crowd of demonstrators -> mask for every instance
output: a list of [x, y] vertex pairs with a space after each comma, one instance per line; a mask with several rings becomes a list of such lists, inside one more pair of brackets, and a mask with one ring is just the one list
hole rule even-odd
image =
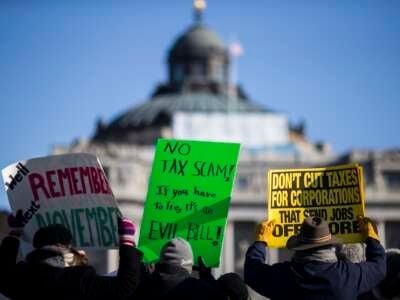
[[189, 243], [181, 238], [175, 238], [165, 244], [160, 253], [160, 260], [156, 265], [151, 264], [147, 265], [141, 262], [142, 255], [140, 251], [136, 249], [134, 241], [135, 226], [129, 219], [118, 219], [118, 231], [120, 239], [120, 247], [119, 252], [120, 258], [118, 272], [104, 276], [98, 275], [89, 262], [84, 252], [71, 247], [72, 235], [68, 229], [60, 224], [55, 224], [39, 229], [33, 237], [33, 244], [34, 250], [28, 254], [24, 260], [17, 261], [21, 236], [23, 228], [11, 223], [13, 227], [8, 236], [4, 238], [0, 246], [0, 293], [11, 299], [94, 299], [127, 299], [210, 299], [233, 300], [248, 300], [249, 296], [247, 288], [243, 281], [237, 274], [231, 273], [223, 275], [217, 280], [213, 277], [211, 268], [206, 267], [203, 259], [199, 257], [198, 278], [191, 276], [194, 264], [193, 252]]
[[382, 281], [386, 274], [386, 260], [385, 251], [380, 242], [375, 224], [368, 218], [359, 217], [359, 226], [366, 243], [366, 261], [358, 263], [353, 263], [347, 260], [339, 260], [334, 246], [341, 243], [331, 235], [327, 222], [319, 217], [307, 217], [302, 224], [299, 234], [292, 236], [287, 242], [287, 248], [295, 251], [291, 261], [270, 265], [265, 263], [266, 253], [266, 248], [271, 237], [274, 226], [274, 220], [265, 221], [258, 226], [255, 243], [247, 250], [245, 262], [244, 275], [245, 282], [257, 292], [272, 299], [356, 299], [360, 294], [370, 291]]
[[359, 226], [365, 242], [357, 244], [343, 244], [330, 233], [328, 224], [320, 217], [310, 217], [304, 220], [299, 233], [289, 239], [286, 246], [295, 252], [290, 261], [270, 265], [265, 263], [268, 245], [274, 226], [274, 220], [261, 222], [257, 227], [255, 241], [247, 251], [244, 269], [245, 282], [238, 274], [232, 273], [224, 274], [215, 280], [211, 268], [206, 267], [203, 259], [199, 256], [195, 267], [191, 245], [183, 238], [175, 238], [167, 242], [161, 249], [159, 262], [155, 264], [145, 264], [141, 262], [142, 254], [136, 249], [134, 240], [135, 226], [129, 219], [118, 219], [118, 231], [120, 239], [119, 255], [120, 255], [119, 267], [114, 276], [99, 276], [89, 262], [84, 252], [71, 247], [72, 236], [70, 231], [62, 225], [55, 224], [39, 229], [35, 234], [33, 240], [34, 249], [23, 260], [17, 261], [20, 238], [23, 228], [11, 222], [12, 228], [8, 236], [4, 238], [0, 246], [0, 292], [11, 299], [124, 299], [128, 300], [145, 299], [158, 299], [162, 300], [177, 299], [203, 299], [250, 300], [247, 284], [257, 292], [271, 299], [344, 299], [379, 300], [400, 299], [400, 250], [392, 249], [384, 250], [380, 243], [378, 233], [374, 222], [368, 218], [359, 217]]
[[8, 236], [4, 238], [0, 247], [0, 262], [1, 268], [0, 275], [0, 292], [11, 299], [95, 299], [125, 299], [133, 293], [139, 283], [140, 253], [136, 248], [134, 242], [135, 226], [129, 219], [118, 219], [118, 228], [120, 240], [119, 254], [120, 258], [118, 271], [116, 277], [110, 277], [98, 275], [93, 267], [89, 265], [84, 253], [76, 250], [71, 247], [72, 236], [70, 231], [62, 225], [55, 224], [39, 229], [35, 234], [33, 240], [34, 250], [27, 255], [25, 260], [17, 261], [17, 256], [23, 227], [14, 227]]
[[178, 237], [167, 242], [161, 249], [159, 262], [155, 266], [155, 270], [150, 274], [140, 283], [138, 288], [132, 297], [132, 300], [137, 299], [183, 299], [210, 299], [243, 300], [249, 299], [247, 288], [244, 283], [238, 275], [230, 273], [222, 276], [216, 280], [213, 276], [210, 268], [206, 267], [202, 258], [198, 257], [198, 266], [196, 270], [199, 272], [198, 279], [191, 275], [194, 268], [194, 259], [192, 249], [189, 243], [185, 240]]

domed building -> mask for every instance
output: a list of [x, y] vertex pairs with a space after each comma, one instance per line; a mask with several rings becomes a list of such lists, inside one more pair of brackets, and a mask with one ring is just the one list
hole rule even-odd
[[176, 39], [168, 53], [167, 63], [169, 77], [167, 81], [157, 87], [147, 102], [128, 111], [117, 117], [108, 125], [99, 124], [92, 141], [101, 143], [110, 142], [150, 145], [154, 144], [157, 138], [171, 135], [168, 130], [172, 125], [174, 116], [177, 112], [196, 113], [245, 113], [254, 112], [263, 113], [268, 111], [249, 100], [242, 89], [232, 85], [229, 79], [230, 69], [230, 54], [222, 41], [214, 31], [213, 31], [198, 21]]
[[[245, 251], [252, 241], [255, 223], [266, 217], [266, 171], [271, 168], [294, 168], [330, 165], [340, 163], [358, 162], [364, 165], [367, 187], [367, 211], [369, 215], [378, 217], [380, 229], [389, 235], [400, 230], [398, 219], [393, 213], [399, 214], [399, 195], [384, 184], [389, 177], [394, 186], [400, 186], [400, 172], [387, 173], [388, 163], [395, 156], [396, 166], [395, 170], [400, 170], [400, 158], [398, 152], [371, 153], [367, 152], [353, 152], [340, 156], [333, 154], [327, 145], [310, 143], [306, 138], [303, 124], [295, 126], [291, 124], [285, 115], [262, 106], [248, 97], [244, 89], [233, 80], [230, 68], [235, 57], [216, 33], [205, 25], [202, 20], [202, 8], [196, 7], [194, 24], [175, 40], [168, 52], [167, 59], [168, 77], [166, 81], [155, 88], [149, 99], [144, 103], [126, 111], [107, 124], [100, 121], [92, 138], [88, 140], [81, 140], [67, 147], [55, 147], [54, 154], [73, 152], [90, 152], [100, 157], [119, 205], [124, 214], [140, 223], [147, 191], [147, 180], [150, 174], [155, 142], [159, 138], [173, 138], [228, 141], [238, 141], [242, 144], [237, 175], [226, 230], [220, 272], [242, 272]], [[95, 258], [103, 263], [106, 259], [108, 269], [113, 269], [117, 259], [115, 253], [103, 254], [99, 252]], [[288, 254], [283, 250], [270, 249], [269, 258], [271, 263], [286, 258]], [[396, 209], [392, 209], [396, 202]]]

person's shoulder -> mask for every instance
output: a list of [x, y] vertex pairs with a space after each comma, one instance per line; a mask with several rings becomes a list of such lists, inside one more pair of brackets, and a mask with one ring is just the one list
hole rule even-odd
[[348, 279], [348, 278], [352, 278], [352, 280], [355, 280], [353, 276], [355, 276], [360, 273], [359, 272], [360, 268], [359, 264], [344, 260], [339, 260], [336, 262], [331, 263], [327, 264], [324, 264], [321, 269], [321, 270], [325, 275], [325, 276], [338, 281], [342, 281]]
[[360, 268], [360, 263], [352, 262], [348, 260], [338, 260], [335, 264], [334, 262], [334, 267], [340, 270], [344, 270], [347, 271], [352, 269], [356, 269]]

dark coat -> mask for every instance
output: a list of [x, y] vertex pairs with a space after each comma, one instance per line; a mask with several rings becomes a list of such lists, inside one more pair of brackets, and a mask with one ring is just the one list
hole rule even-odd
[[1, 264], [0, 290], [4, 295], [12, 299], [39, 299], [43, 300], [50, 299], [58, 299], [63, 300], [72, 299], [76, 300], [83, 299], [94, 299], [92, 300], [103, 299], [127, 299], [134, 291], [138, 284], [139, 270], [140, 252], [133, 247], [124, 245], [120, 245], [120, 260], [118, 273], [116, 277], [109, 277], [97, 275], [93, 267], [89, 266], [78, 266], [62, 268], [48, 265], [40, 262], [50, 255], [47, 251], [36, 250], [27, 257], [27, 261], [23, 261], [16, 263], [16, 258], [19, 246], [19, 239], [12, 237], [6, 237], [3, 241], [0, 247], [0, 266]]
[[266, 248], [264, 243], [256, 242], [247, 250], [244, 272], [244, 279], [247, 284], [260, 294], [273, 299], [356, 299], [359, 294], [370, 290], [378, 284], [385, 276], [386, 271], [385, 252], [379, 241], [369, 238], [366, 241], [367, 246], [366, 251], [366, 261], [357, 264], [345, 261], [339, 261], [335, 263], [313, 262], [305, 264], [300, 264], [292, 262], [285, 262], [272, 265], [265, 264]]
[[214, 300], [220, 299], [224, 300], [228, 298], [219, 290], [215, 281], [214, 282], [191, 277], [188, 271], [177, 266], [169, 265], [157, 265], [155, 271], [141, 283], [131, 299], [134, 300], [142, 299], [151, 300], [192, 300], [203, 300], [207, 299]]

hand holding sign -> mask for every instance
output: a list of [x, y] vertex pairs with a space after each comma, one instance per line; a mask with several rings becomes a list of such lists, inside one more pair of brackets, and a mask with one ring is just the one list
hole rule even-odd
[[199, 277], [200, 279], [209, 280], [213, 280], [214, 278], [212, 274], [212, 268], [206, 266], [203, 257], [199, 256], [197, 262], [198, 262], [198, 266], [193, 269], [196, 270], [199, 272]]
[[274, 219], [269, 221], [268, 220], [264, 220], [264, 221], [257, 225], [256, 232], [256, 236], [255, 240], [258, 241], [266, 243], [267, 246], [269, 242], [272, 237], [272, 235], [276, 221]]
[[17, 237], [19, 237], [22, 235], [25, 223], [24, 223], [23, 219], [24, 219], [23, 215], [23, 211], [20, 209], [16, 212], [15, 216], [12, 214], [9, 215], [7, 220], [8, 226], [9, 226], [11, 230], [9, 234], [10, 235]]
[[128, 218], [124, 218], [118, 217], [118, 228], [119, 238], [120, 244], [131, 246], [135, 246], [134, 236], [136, 231], [136, 227], [134, 223], [130, 220]]
[[378, 230], [375, 222], [371, 219], [367, 217], [357, 216], [357, 219], [359, 223], [361, 233], [364, 239], [364, 240], [369, 237], [375, 239], [379, 241]]

